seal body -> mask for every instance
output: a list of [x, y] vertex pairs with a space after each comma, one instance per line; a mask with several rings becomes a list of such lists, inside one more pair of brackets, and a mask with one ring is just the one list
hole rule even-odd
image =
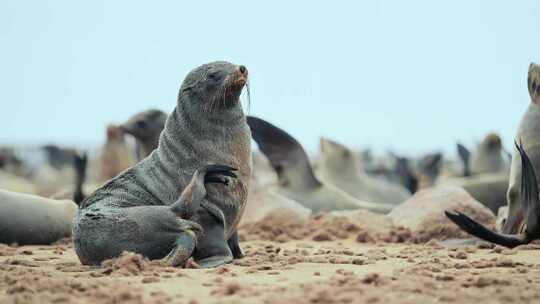
[[0, 243], [26, 245], [40, 245], [49, 244], [71, 235], [72, 222], [77, 210], [77, 206], [73, 201], [67, 200], [54, 200], [32, 195], [0, 190]]
[[475, 199], [490, 209], [495, 214], [497, 214], [499, 208], [506, 204], [506, 196], [508, 188], [509, 176], [507, 173], [500, 173], [498, 174], [494, 173], [492, 174], [481, 174], [468, 177], [457, 178], [453, 178], [442, 181], [437, 185], [443, 185], [448, 184], [461, 186], [463, 188]]
[[[84, 200], [75, 220], [73, 235], [76, 251], [83, 264], [97, 264], [106, 259], [120, 255], [125, 250], [141, 253], [151, 259], [167, 258], [170, 264], [179, 265], [192, 255], [202, 266], [210, 267], [225, 263], [240, 255], [236, 233], [236, 228], [242, 214], [247, 198], [251, 168], [250, 132], [238, 99], [247, 76], [247, 69], [225, 62], [214, 62], [195, 69], [189, 73], [181, 87], [177, 105], [166, 121], [165, 128], [160, 137], [158, 147], [145, 159], [111, 180]], [[203, 184], [198, 178], [199, 170], [210, 163], [220, 163], [238, 169], [238, 178], [219, 184]], [[178, 211], [183, 208], [192, 209], [188, 211]]]
[[491, 173], [501, 173], [508, 172], [509, 167], [507, 159], [503, 152], [501, 139], [497, 134], [493, 133], [487, 135], [484, 139], [478, 146], [476, 150], [472, 155], [471, 160], [471, 175]]
[[340, 189], [360, 200], [374, 202], [379, 202], [391, 204], [398, 204], [403, 202], [410, 197], [410, 194], [404, 187], [382, 179], [378, 179], [367, 175], [364, 171], [356, 154], [345, 146], [325, 138], [321, 138], [320, 143], [322, 158], [320, 169], [318, 170], [323, 180], [330, 183]]

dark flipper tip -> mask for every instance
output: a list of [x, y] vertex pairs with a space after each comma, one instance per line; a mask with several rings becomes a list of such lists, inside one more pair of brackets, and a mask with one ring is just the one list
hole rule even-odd
[[483, 225], [477, 222], [466, 215], [462, 213], [458, 212], [449, 211], [445, 211], [445, 215], [455, 224], [463, 230], [472, 235], [483, 240], [496, 244], [511, 248], [527, 243], [527, 242], [522, 235], [506, 235], [500, 234], [490, 230]]
[[227, 179], [217, 176], [212, 176], [207, 175], [205, 178], [204, 182], [207, 183], [220, 183], [226, 185], [230, 184], [229, 183]]

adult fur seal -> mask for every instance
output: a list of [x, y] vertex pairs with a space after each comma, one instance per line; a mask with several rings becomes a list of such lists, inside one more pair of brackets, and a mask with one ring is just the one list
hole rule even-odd
[[57, 200], [44, 198], [39, 196], [0, 190], [0, 243], [26, 245], [40, 245], [52, 243], [62, 238], [70, 236], [73, 218], [77, 211], [77, 206], [73, 201], [67, 200]]
[[540, 66], [533, 63], [529, 66], [528, 79], [528, 89], [532, 101], [522, 119], [518, 128], [510, 172], [510, 179], [507, 197], [508, 207], [508, 217], [503, 226], [502, 233], [497, 233], [490, 230], [461, 213], [446, 212], [447, 216], [462, 229], [475, 236], [490, 242], [509, 247], [513, 247], [530, 242], [540, 237], [540, 201], [539, 197], [537, 173], [540, 169], [540, 127]]
[[481, 174], [503, 173], [509, 171], [509, 166], [506, 154], [503, 149], [501, 137], [495, 133], [489, 133], [477, 147], [473, 153], [469, 152], [465, 146], [458, 144], [458, 154], [462, 160], [463, 164], [463, 175], [466, 176]]
[[139, 253], [151, 259], [163, 259], [171, 266], [183, 265], [190, 256], [202, 267], [213, 267], [229, 262], [242, 256], [238, 242], [236, 230], [246, 203], [251, 171], [250, 131], [239, 101], [240, 94], [247, 81], [247, 68], [226, 62], [213, 62], [194, 69], [186, 77], [181, 86], [176, 107], [168, 117], [157, 148], [145, 159], [111, 180], [84, 200], [74, 222], [73, 235], [76, 253], [83, 264], [96, 265], [107, 259], [119, 256], [124, 250]]
[[337, 210], [364, 209], [381, 213], [387, 213], [392, 209], [393, 205], [381, 203], [367, 202], [358, 200], [341, 190], [331, 185], [325, 184], [316, 178], [306, 153], [298, 141], [281, 129], [257, 117], [247, 116], [247, 123], [251, 129], [253, 138], [270, 162], [278, 176], [278, 187], [277, 192], [290, 199], [294, 200], [315, 212], [323, 212]]
[[136, 141], [136, 150], [137, 160], [140, 161], [149, 155], [154, 150], [157, 148], [160, 134], [165, 126], [165, 122], [167, 118], [167, 114], [157, 109], [151, 109], [138, 113], [133, 116], [126, 122], [120, 126], [123, 131], [133, 136]]
[[320, 139], [321, 160], [318, 172], [323, 180], [330, 183], [338, 188], [343, 190], [354, 197], [363, 201], [382, 202], [392, 204], [398, 204], [403, 202], [411, 196], [405, 188], [387, 181], [368, 176], [364, 171], [357, 155], [352, 151], [343, 145], [325, 138]]

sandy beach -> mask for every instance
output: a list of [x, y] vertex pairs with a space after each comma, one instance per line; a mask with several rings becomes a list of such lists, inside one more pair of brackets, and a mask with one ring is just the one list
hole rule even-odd
[[0, 246], [0, 303], [7, 303], [267, 303], [521, 303], [535, 303], [540, 296], [540, 245], [527, 245], [511, 250], [500, 247], [480, 245], [455, 248], [446, 248], [437, 241], [431, 241], [425, 244], [414, 244], [405, 238], [365, 240], [365, 233], [354, 231], [338, 237], [323, 238], [318, 234], [293, 239], [287, 236], [274, 241], [264, 237], [251, 226], [240, 231], [250, 240], [241, 243], [246, 256], [228, 265], [212, 269], [185, 269], [162, 266], [159, 261], [149, 261], [136, 254], [128, 253], [115, 260], [106, 261], [100, 268], [80, 265], [70, 240], [49, 246]]

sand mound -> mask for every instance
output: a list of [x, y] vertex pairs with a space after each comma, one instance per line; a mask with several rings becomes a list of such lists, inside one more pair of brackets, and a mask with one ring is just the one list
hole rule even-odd
[[470, 236], [455, 225], [444, 215], [444, 210], [458, 211], [468, 215], [472, 218], [489, 227], [494, 227], [496, 219], [492, 212], [469, 195], [466, 191], [459, 187], [450, 185], [443, 185], [424, 190], [417, 193], [408, 200], [402, 204], [393, 209], [389, 216], [393, 220], [395, 225], [401, 226], [410, 229], [417, 242], [426, 242], [432, 239], [443, 240], [451, 238], [468, 238]]

